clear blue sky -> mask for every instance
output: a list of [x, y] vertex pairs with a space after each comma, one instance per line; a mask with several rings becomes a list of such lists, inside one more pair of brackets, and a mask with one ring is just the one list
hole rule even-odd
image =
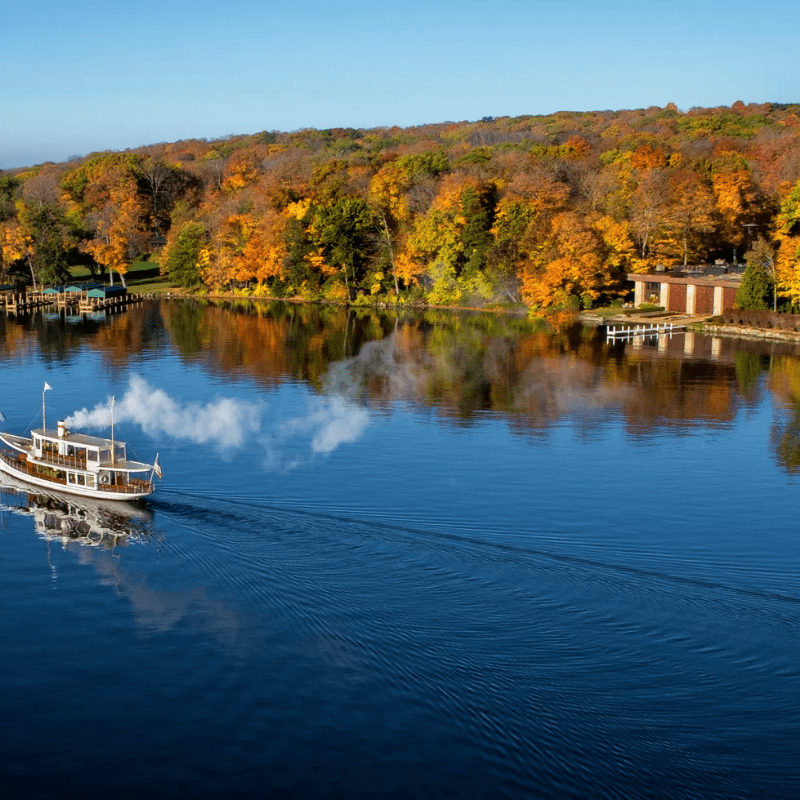
[[800, 101], [800, 4], [795, 0], [740, 1], [609, 2], [516, 0], [405, 3], [237, 0], [210, 3], [163, 0], [127, 4], [81, 0], [75, 3], [0, 1], [0, 168], [11, 168], [103, 149], [123, 149], [162, 141], [310, 127], [402, 125], [570, 110], [637, 108], [674, 102], [682, 109], [745, 102]]

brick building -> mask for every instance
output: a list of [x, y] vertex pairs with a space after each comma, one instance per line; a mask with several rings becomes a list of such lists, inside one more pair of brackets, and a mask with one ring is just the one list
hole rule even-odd
[[723, 309], [732, 307], [744, 272], [744, 265], [729, 265], [717, 263], [713, 266], [665, 269], [657, 267], [655, 272], [642, 274], [628, 274], [628, 279], [634, 282], [635, 290], [634, 306], [650, 302], [662, 306], [668, 311], [700, 315], [717, 315], [722, 313]]

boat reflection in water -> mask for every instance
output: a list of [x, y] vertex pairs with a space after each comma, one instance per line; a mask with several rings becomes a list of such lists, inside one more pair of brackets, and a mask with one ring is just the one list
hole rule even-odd
[[32, 517], [37, 533], [48, 540], [58, 540], [64, 543], [74, 542], [97, 547], [112, 548], [143, 540], [152, 530], [153, 515], [143, 506], [115, 503], [106, 505], [100, 501], [34, 488], [0, 472], [0, 511]]

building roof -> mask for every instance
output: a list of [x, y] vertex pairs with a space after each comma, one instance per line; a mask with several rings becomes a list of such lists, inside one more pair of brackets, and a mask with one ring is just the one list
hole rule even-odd
[[69, 284], [65, 287], [65, 291], [70, 292], [86, 292], [98, 288], [102, 288], [106, 285], [95, 281], [88, 281], [88, 282]]
[[[58, 437], [58, 429], [50, 429], [46, 430], [40, 429], [35, 429], [30, 432], [50, 440], [61, 441], [66, 441], [70, 443], [85, 446], [100, 447], [110, 447], [111, 443], [111, 439], [89, 436], [84, 434], [68, 432], [64, 437]], [[125, 444], [122, 442], [116, 441], [115, 444]]]
[[744, 265], [735, 265], [716, 264], [703, 266], [683, 267], [676, 267], [645, 273], [632, 273], [627, 275], [628, 280], [664, 283], [672, 283], [692, 285], [719, 286], [737, 288], [742, 281], [744, 270]]
[[87, 293], [89, 297], [103, 298], [126, 295], [127, 293], [127, 288], [121, 285], [109, 286], [103, 286], [92, 287]]

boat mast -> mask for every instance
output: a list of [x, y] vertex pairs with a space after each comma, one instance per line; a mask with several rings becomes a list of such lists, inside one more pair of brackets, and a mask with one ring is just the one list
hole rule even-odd
[[46, 414], [45, 395], [46, 391], [53, 389], [49, 384], [50, 383], [45, 382], [42, 394], [43, 402], [43, 432], [46, 436]]

